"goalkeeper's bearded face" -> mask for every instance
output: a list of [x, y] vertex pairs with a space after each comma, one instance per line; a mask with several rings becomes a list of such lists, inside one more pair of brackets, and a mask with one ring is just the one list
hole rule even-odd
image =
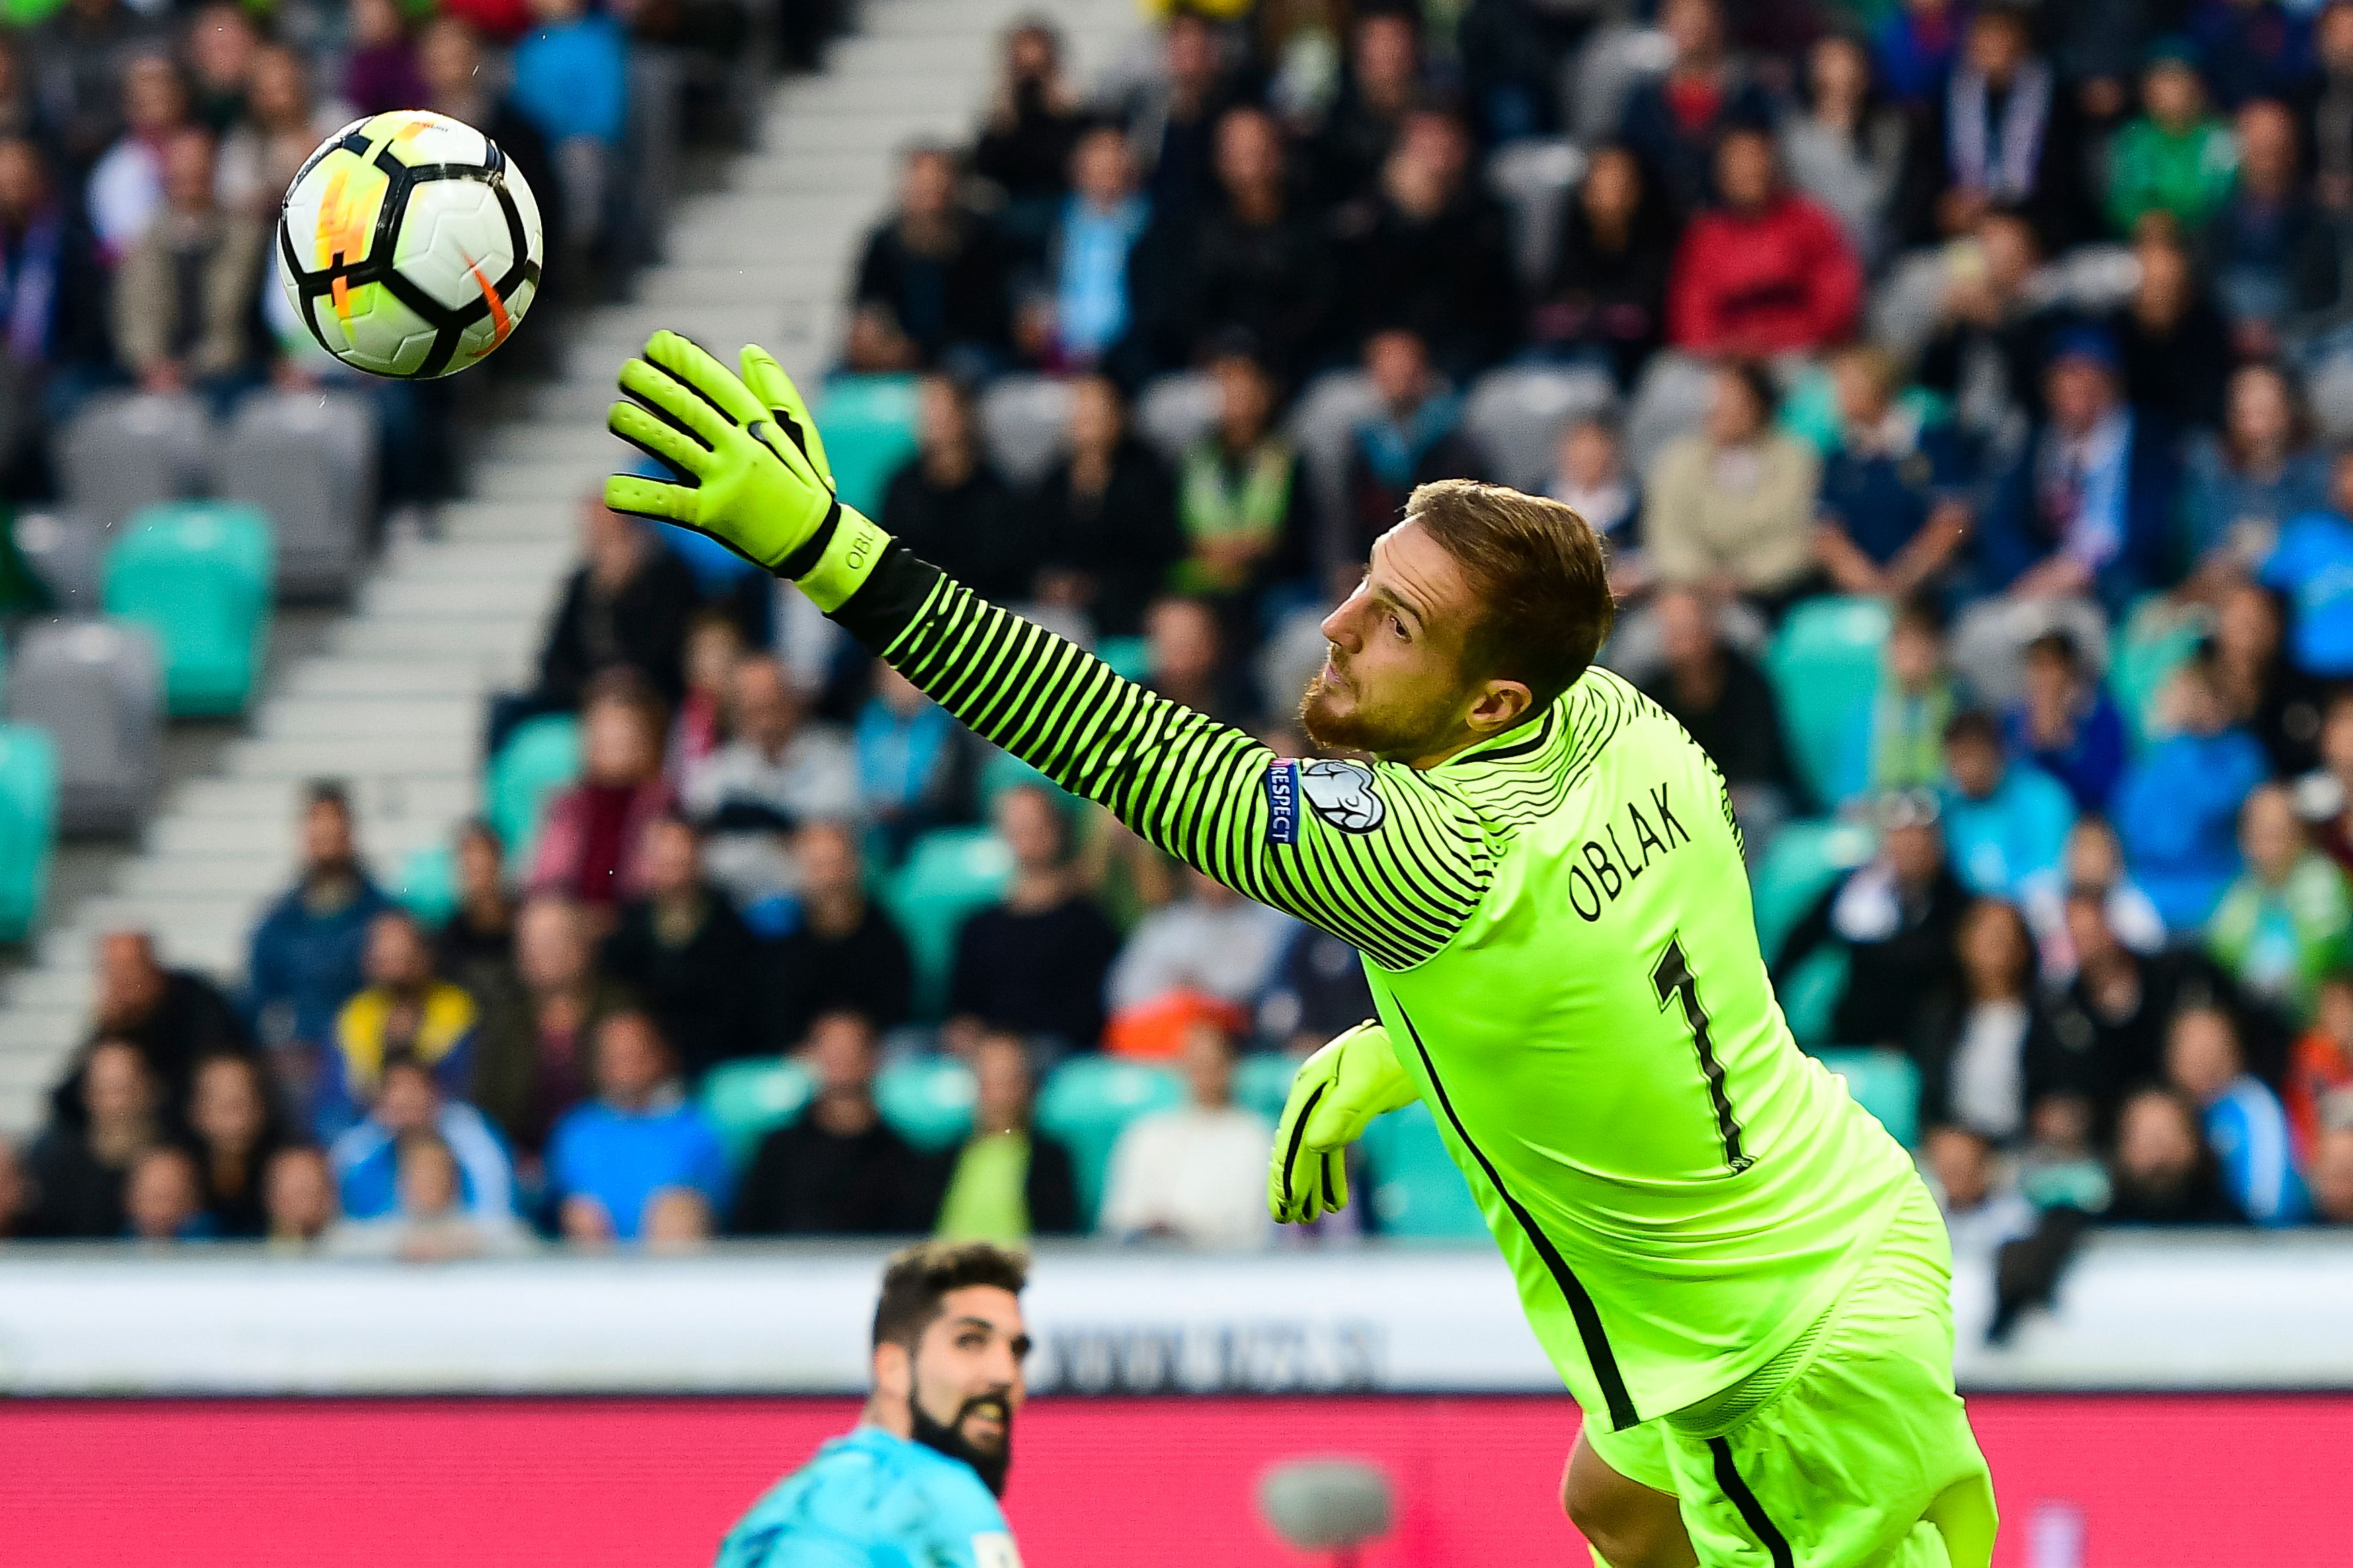
[[1029, 1343], [1016, 1296], [993, 1286], [971, 1286], [949, 1293], [942, 1301], [942, 1314], [926, 1328], [906, 1364], [910, 1436], [970, 1465], [994, 1493], [1002, 1494], [1010, 1465], [1014, 1416], [1027, 1395], [1023, 1363]]

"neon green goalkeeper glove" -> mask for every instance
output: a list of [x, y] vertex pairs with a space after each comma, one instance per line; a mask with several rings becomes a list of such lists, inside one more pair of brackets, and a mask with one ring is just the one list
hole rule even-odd
[[618, 380], [628, 399], [614, 404], [607, 421], [610, 430], [686, 476], [679, 481], [617, 474], [606, 481], [606, 503], [617, 511], [668, 521], [706, 534], [768, 571], [797, 582], [824, 611], [834, 611], [856, 591], [880, 561], [887, 537], [875, 523], [838, 501], [825, 452], [804, 399], [772, 355], [754, 345], [743, 351], [740, 377], [687, 338], [664, 330], [649, 338], [642, 357], [625, 363]]
[[1309, 1057], [1297, 1070], [1278, 1127], [1270, 1163], [1269, 1209], [1279, 1223], [1306, 1223], [1347, 1205], [1345, 1150], [1376, 1117], [1413, 1102], [1418, 1092], [1397, 1058], [1385, 1027], [1369, 1020], [1343, 1033]]

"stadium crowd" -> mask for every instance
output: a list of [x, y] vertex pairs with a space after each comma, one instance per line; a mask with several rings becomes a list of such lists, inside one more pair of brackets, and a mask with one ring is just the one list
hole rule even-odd
[[[1867, 848], [1806, 879], [1767, 952], [1809, 1047], [1873, 1047], [1907, 1062], [1920, 1151], [1957, 1235], [2012, 1241], [2058, 1215], [2128, 1225], [2353, 1223], [2353, 454], [2329, 446], [2325, 392], [2353, 366], [2353, 2], [2116, 0], [2097, 6], [1662, 0], [1641, 32], [1529, 0], [1264, 4], [1169, 7], [1151, 61], [1082, 93], [1043, 21], [1007, 35], [999, 90], [970, 146], [910, 148], [895, 205], [863, 248], [831, 398], [913, 376], [913, 451], [880, 489], [879, 521], [961, 579], [1095, 644], [1161, 689], [1297, 755], [1296, 693], [1323, 654], [1314, 624], [1418, 482], [1451, 476], [1518, 479], [1471, 417], [1482, 381], [1538, 366], [1582, 371], [1604, 394], [1563, 417], [1540, 480], [1609, 538], [1621, 621], [1607, 659], [1690, 727], [1729, 777], [1762, 889], [1835, 819]], [[1266, 1121], [1236, 1086], [1252, 1058], [1315, 1043], [1370, 1011], [1349, 950], [1189, 875], [996, 754], [768, 582], [594, 505], [533, 687], [493, 705], [491, 755], [546, 715], [577, 714], [583, 766], [526, 844], [472, 823], [458, 842], [455, 910], [428, 923], [373, 880], [336, 786], [316, 787], [301, 821], [303, 874], [258, 928], [240, 994], [168, 968], [135, 932], [106, 940], [99, 1014], [41, 1140], [0, 1168], [0, 1233], [256, 1237], [427, 1257], [529, 1243], [686, 1245], [709, 1235], [1071, 1233], [1262, 1245]], [[1039, 1082], [1101, 1056], [1173, 1066], [1185, 1095], [1122, 1133], [1092, 1204], [1078, 1152], [1037, 1122]], [[882, 896], [981, 823], [1012, 868], [934, 954]], [[1771, 656], [1832, 607], [1885, 617], [1872, 688], [1823, 721]], [[970, 1134], [919, 1149], [877, 1100], [885, 1068], [945, 1056], [970, 1068]], [[708, 1105], [731, 1063], [791, 1058], [811, 1086], [805, 1107], [734, 1149]], [[1037, 475], [1007, 474], [989, 389], [1042, 373], [1068, 387], [1068, 422]], [[1504, 179], [1518, 153], [1574, 133], [1574, 182], [1548, 206]], [[1336, 462], [1319, 473], [1301, 422], [1337, 385], [1356, 398]], [[1172, 452], [1135, 416], [1180, 383], [1204, 413]]]

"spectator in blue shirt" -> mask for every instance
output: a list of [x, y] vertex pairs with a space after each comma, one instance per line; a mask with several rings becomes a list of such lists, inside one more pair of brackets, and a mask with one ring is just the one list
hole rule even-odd
[[398, 1206], [398, 1144], [410, 1133], [434, 1133], [448, 1147], [458, 1165], [461, 1198], [468, 1213], [486, 1218], [504, 1217], [514, 1209], [514, 1175], [505, 1144], [485, 1117], [470, 1104], [446, 1099], [430, 1068], [413, 1056], [403, 1055], [385, 1064], [375, 1102], [364, 1119], [337, 1138], [329, 1149], [343, 1214], [353, 1221], [374, 1220], [393, 1213]]
[[2155, 743], [2127, 773], [2115, 798], [2115, 819], [2133, 872], [2170, 929], [2187, 931], [2202, 925], [2240, 866], [2235, 827], [2240, 804], [2270, 773], [2261, 744], [2244, 729], [2232, 725], [2212, 679], [2213, 651], [2208, 647], [2176, 672], [2160, 702], [2161, 716], [2170, 736]]
[[2231, 378], [2222, 428], [2213, 436], [2200, 437], [2188, 450], [2187, 508], [2191, 556], [2200, 569], [2237, 574], [2253, 570], [2273, 553], [2287, 521], [2327, 505], [2329, 470], [2326, 455], [2313, 443], [2306, 410], [2285, 371], [2274, 365], [2257, 364], [2242, 367]]
[[1996, 721], [1984, 711], [1970, 710], [1956, 715], [1944, 732], [1946, 776], [1940, 794], [1949, 858], [1964, 887], [1981, 896], [2017, 900], [2055, 881], [2075, 812], [2065, 790], [2041, 770], [2007, 765]]
[[2278, 543], [2260, 570], [2261, 582], [2288, 596], [2292, 608], [2289, 651], [2292, 663], [2311, 676], [2332, 679], [2353, 676], [2353, 452], [2338, 456], [2331, 471], [2329, 506], [2292, 517], [2281, 530]]
[[[310, 785], [302, 816], [301, 870], [298, 882], [271, 907], [251, 937], [249, 1007], [264, 1043], [287, 1053], [299, 1067], [313, 1067], [310, 1058], [331, 1040], [337, 1011], [364, 984], [363, 963], [370, 922], [391, 905], [358, 861], [350, 800], [340, 781], [320, 781]], [[297, 1085], [305, 1100], [311, 1086]]]
[[620, 27], [609, 15], [589, 10], [586, 0], [531, 0], [541, 25], [513, 48], [510, 100], [516, 112], [538, 132], [554, 163], [565, 233], [550, 235], [552, 271], [558, 257], [577, 265], [597, 261], [612, 215], [620, 207], [617, 179], [628, 111], [628, 42]]
[[1957, 555], [1968, 530], [1968, 511], [1962, 492], [1969, 476], [1958, 435], [1947, 422], [1925, 419], [1916, 408], [1896, 404], [1897, 368], [1890, 353], [1874, 344], [1848, 347], [1835, 357], [1832, 367], [1841, 428], [1839, 442], [1825, 457], [1820, 475], [1817, 552], [1831, 580], [1844, 593], [1902, 597], [1936, 583]]
[[2187, 1007], [2176, 1015], [2168, 1032], [2165, 1066], [2168, 1080], [2200, 1107], [2206, 1138], [2220, 1160], [2224, 1190], [2247, 1218], [2258, 1226], [2274, 1226], [2299, 1224], [2308, 1214], [2308, 1197], [2294, 1162], [2289, 1126], [2281, 1102], [2270, 1088], [2245, 1071], [2237, 1027], [2228, 1011], [2210, 1005]]
[[1124, 336], [1133, 319], [1129, 283], [1129, 258], [1149, 219], [1149, 205], [1137, 191], [1133, 160], [1123, 134], [1115, 127], [1099, 126], [1080, 138], [1071, 161], [1071, 193], [1065, 200], [1049, 242], [1050, 298], [1042, 347], [1047, 362], [1060, 369], [1082, 369], [1097, 363]]
[[698, 1198], [706, 1221], [723, 1205], [728, 1182], [724, 1152], [715, 1130], [680, 1089], [670, 1047], [649, 1014], [624, 1010], [605, 1018], [596, 1037], [593, 1068], [598, 1098], [574, 1109], [557, 1124], [548, 1146], [547, 1180], [564, 1236], [575, 1244], [592, 1246], [639, 1240], [654, 1211], [674, 1214], [683, 1194]]
[[2125, 767], [2126, 738], [2122, 715], [2105, 689], [2091, 676], [2073, 637], [2057, 628], [2035, 638], [2024, 651], [2025, 694], [2002, 718], [2004, 746], [2011, 756], [2031, 762], [2065, 787], [2079, 812], [2103, 815]]

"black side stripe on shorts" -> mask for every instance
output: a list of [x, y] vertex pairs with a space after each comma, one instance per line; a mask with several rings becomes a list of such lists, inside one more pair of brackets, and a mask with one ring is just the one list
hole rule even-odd
[[1720, 1436], [1707, 1439], [1718, 1486], [1734, 1505], [1743, 1520], [1768, 1553], [1774, 1568], [1794, 1568], [1794, 1556], [1789, 1542], [1767, 1514], [1758, 1500], [1736, 1470], [1727, 1440]]
[[1641, 1421], [1608, 1341], [1594, 1301], [1535, 1220], [1504, 1186], [1496, 1169], [1472, 1139], [1452, 1105], [1416, 1026], [1399, 1002], [1396, 1004], [1426, 1071], [1443, 1113], [1543, 1258], [1567, 1300], [1608, 1406], [1612, 1430], [1626, 1430]]

